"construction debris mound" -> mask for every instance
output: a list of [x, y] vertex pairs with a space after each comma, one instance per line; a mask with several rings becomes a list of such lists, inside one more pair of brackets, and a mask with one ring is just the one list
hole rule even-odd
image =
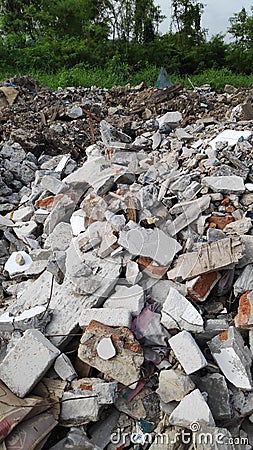
[[0, 386], [0, 450], [120, 450], [124, 449], [179, 450], [252, 449], [253, 445], [253, 389], [252, 370], [253, 348], [253, 110], [251, 102], [253, 90], [237, 89], [227, 84], [223, 93], [212, 92], [209, 84], [187, 91], [181, 83], [163, 89], [147, 88], [144, 83], [135, 87], [115, 87], [110, 90], [94, 88], [60, 88], [55, 92], [43, 87], [31, 77], [15, 77], [0, 84]]

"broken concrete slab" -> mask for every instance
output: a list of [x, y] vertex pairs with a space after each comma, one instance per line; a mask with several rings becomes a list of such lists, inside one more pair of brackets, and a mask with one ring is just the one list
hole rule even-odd
[[192, 429], [192, 425], [197, 423], [200, 427], [203, 426], [215, 427], [215, 422], [211, 412], [204, 398], [199, 390], [195, 388], [195, 390], [185, 396], [178, 406], [174, 409], [169, 418], [169, 422], [173, 425], [182, 426], [189, 429]]
[[206, 366], [207, 366], [207, 362], [203, 354], [194, 339], [188, 331], [182, 331], [169, 339], [169, 343], [174, 353], [180, 364], [181, 364], [187, 375], [191, 374], [197, 371]]
[[202, 178], [202, 184], [205, 186], [209, 187], [212, 191], [216, 192], [234, 194], [240, 194], [244, 193], [245, 189], [243, 178], [242, 178], [238, 176], [234, 175], [232, 176], [211, 176]]
[[171, 287], [166, 300], [163, 305], [161, 323], [169, 330], [174, 328], [178, 328], [180, 330], [184, 330], [196, 333], [203, 331], [203, 326], [204, 322], [202, 317], [196, 308], [182, 295], [175, 289]]
[[231, 130], [227, 129], [217, 135], [213, 140], [209, 141], [209, 145], [215, 150], [216, 148], [216, 144], [220, 142], [224, 142], [228, 144], [230, 146], [235, 146], [239, 139], [242, 137], [246, 139], [251, 135], [251, 131], [246, 131], [248, 130], [243, 131]]
[[156, 391], [159, 396], [163, 402], [168, 403], [175, 401], [179, 402], [190, 392], [195, 389], [195, 385], [189, 376], [184, 374], [182, 371], [171, 369], [168, 370], [161, 370], [159, 377], [159, 386], [157, 391]]
[[252, 390], [252, 379], [250, 371], [252, 360], [252, 355], [248, 347], [244, 343], [242, 336], [236, 328], [231, 325], [228, 329], [219, 335], [214, 337], [208, 344], [213, 357], [226, 377], [235, 387], [247, 390]]
[[167, 232], [172, 236], [176, 236], [174, 235], [185, 228], [197, 219], [201, 214], [204, 211], [209, 208], [211, 198], [207, 195], [199, 199], [188, 202], [184, 202], [178, 205], [183, 212], [171, 223], [167, 229]]
[[42, 306], [37, 306], [23, 311], [21, 314], [17, 315], [10, 314], [10, 312], [6, 312], [0, 315], [0, 334], [6, 332], [12, 332], [15, 330], [25, 331], [29, 329], [38, 329], [43, 331], [50, 320], [51, 312], [50, 310], [46, 310], [46, 307]]
[[143, 308], [144, 306], [144, 292], [142, 287], [138, 285], [135, 285], [131, 287], [121, 286], [116, 286], [116, 292], [109, 297], [103, 304], [103, 308], [115, 309], [119, 308], [127, 309], [131, 312], [133, 316], [138, 316]]
[[[91, 321], [81, 339], [78, 352], [78, 356], [81, 360], [103, 372], [106, 377], [111, 377], [125, 385], [129, 385], [130, 389], [134, 389], [140, 376], [140, 368], [143, 362], [143, 356], [142, 349], [137, 340], [135, 340], [133, 335], [129, 329], [122, 327], [114, 329], [93, 320]], [[116, 356], [106, 361], [100, 358], [97, 353], [96, 348], [100, 341], [106, 337], [110, 337], [116, 350]]]
[[[202, 393], [208, 393], [207, 402], [215, 420], [226, 420], [231, 418], [232, 413], [230, 403], [230, 393], [224, 376], [218, 373], [214, 373], [212, 374], [208, 374], [203, 377], [198, 377], [198, 380], [196, 380], [196, 384]], [[219, 398], [219, 401], [216, 399]]]
[[7, 354], [0, 366], [0, 377], [13, 393], [22, 398], [32, 390], [53, 363], [56, 358], [61, 352], [49, 342], [40, 331], [31, 329], [24, 332], [24, 334], [21, 338], [17, 340], [16, 345]]
[[168, 236], [162, 231], [158, 229], [145, 229], [138, 227], [139, 228], [132, 229], [128, 231], [121, 231], [120, 236], [118, 242], [121, 246], [129, 251], [132, 255], [137, 256], [141, 255], [142, 256], [150, 258], [154, 260], [158, 263], [165, 266], [170, 264], [174, 258], [177, 253], [182, 249], [181, 245], [174, 239]]
[[109, 307], [111, 308], [90, 308], [92, 309], [87, 308], [83, 309], [79, 321], [79, 326], [82, 328], [88, 326], [91, 320], [95, 320], [109, 326], [113, 327], [117, 327], [121, 326], [126, 327], [130, 329], [132, 321], [132, 315], [130, 309], [124, 308], [115, 308]]

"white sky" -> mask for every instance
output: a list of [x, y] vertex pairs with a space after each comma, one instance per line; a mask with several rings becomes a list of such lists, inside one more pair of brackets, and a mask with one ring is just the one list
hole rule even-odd
[[[205, 6], [204, 12], [202, 18], [202, 27], [209, 29], [208, 36], [210, 37], [216, 34], [221, 33], [225, 34], [229, 25], [229, 18], [233, 16], [234, 13], [238, 13], [244, 6], [249, 13], [250, 11], [250, 7], [253, 6], [253, 1], [247, 0], [200, 0]], [[162, 12], [167, 18], [161, 25], [160, 29], [162, 33], [166, 33], [169, 29], [170, 24], [171, 4], [171, 0], [156, 0], [155, 3], [161, 6]]]

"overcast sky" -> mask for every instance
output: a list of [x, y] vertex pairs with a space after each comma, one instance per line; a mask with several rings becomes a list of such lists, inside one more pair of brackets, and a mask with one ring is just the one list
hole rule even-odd
[[[200, 0], [205, 6], [204, 12], [202, 18], [202, 27], [209, 30], [208, 37], [219, 33], [223, 33], [225, 34], [229, 25], [229, 18], [233, 16], [233, 14], [239, 12], [243, 6], [250, 13], [250, 7], [253, 6], [253, 1], [247, 0]], [[165, 34], [168, 30], [170, 25], [171, 4], [171, 0], [156, 0], [155, 4], [159, 4], [161, 8], [163, 13], [167, 18], [161, 25], [161, 32]]]

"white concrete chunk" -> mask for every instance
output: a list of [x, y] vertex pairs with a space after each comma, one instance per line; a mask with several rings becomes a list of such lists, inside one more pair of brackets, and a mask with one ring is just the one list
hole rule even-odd
[[181, 401], [184, 397], [187, 394], [195, 388], [194, 384], [188, 375], [185, 375], [182, 371], [172, 369], [168, 370], [161, 370], [159, 377], [159, 387], [156, 391], [163, 402], [168, 403], [175, 401]]
[[0, 375], [1, 379], [13, 393], [22, 398], [32, 390], [50, 367], [60, 352], [57, 348], [53, 346], [50, 342], [40, 331], [31, 329], [26, 331], [23, 336], [19, 339], [15, 345], [6, 356], [0, 366]]
[[197, 309], [182, 295], [175, 289], [171, 286], [169, 293], [165, 302], [162, 309], [162, 316], [161, 323], [168, 329], [177, 328], [196, 333], [203, 331], [203, 320]]
[[82, 328], [88, 326], [91, 320], [95, 320], [104, 324], [105, 325], [118, 327], [119, 326], [124, 326], [128, 328], [131, 328], [132, 319], [132, 315], [130, 309], [116, 308], [88, 308], [82, 310], [81, 316], [79, 320], [79, 326]]
[[207, 362], [203, 354], [193, 338], [190, 333], [186, 331], [183, 331], [169, 339], [169, 343], [176, 357], [183, 368], [188, 375], [193, 373], [197, 371], [206, 366], [207, 366]]
[[243, 339], [239, 331], [234, 327], [230, 325], [229, 329], [214, 337], [208, 344], [211, 351], [212, 355], [226, 378], [236, 387], [247, 390], [251, 390], [253, 385], [252, 380], [251, 372], [252, 354], [248, 347], [245, 346]]
[[247, 130], [243, 131], [229, 130], [225, 130], [217, 135], [216, 137], [209, 142], [209, 144], [215, 151], [216, 147], [216, 143], [219, 142], [227, 142], [229, 146], [235, 146], [238, 141], [240, 137], [244, 137], [246, 139], [251, 136], [251, 131]]
[[144, 306], [144, 292], [142, 286], [136, 285], [131, 287], [121, 286], [116, 286], [116, 292], [109, 297], [105, 302], [103, 306], [105, 308], [121, 308], [130, 310], [133, 316], [138, 316], [143, 308]]
[[30, 256], [24, 251], [21, 251], [17, 252], [13, 252], [5, 264], [4, 269], [8, 272], [10, 276], [14, 276], [16, 274], [22, 273], [29, 269], [33, 261], [32, 260]]
[[193, 424], [206, 425], [211, 427], [215, 427], [215, 422], [211, 412], [199, 389], [195, 389], [194, 391], [184, 397], [184, 399], [180, 403], [173, 411], [170, 416], [169, 419], [170, 424], [173, 425], [185, 427], [189, 429], [192, 429]]
[[128, 261], [126, 267], [126, 280], [127, 280], [129, 284], [134, 285], [138, 283], [142, 277], [141, 273], [140, 273], [138, 264], [134, 261]]

